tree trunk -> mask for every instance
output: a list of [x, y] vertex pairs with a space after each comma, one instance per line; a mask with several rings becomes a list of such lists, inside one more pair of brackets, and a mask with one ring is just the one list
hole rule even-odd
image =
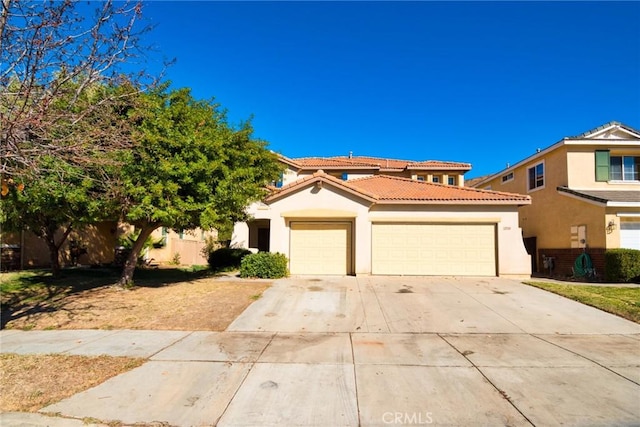
[[147, 225], [142, 227], [140, 233], [135, 241], [126, 261], [120, 278], [117, 285], [124, 287], [133, 285], [133, 277], [139, 255], [144, 246], [146, 240], [158, 226], [156, 225]]
[[61, 268], [59, 257], [59, 247], [55, 243], [53, 237], [49, 238], [48, 234], [45, 239], [49, 252], [51, 270], [54, 277], [60, 276]]
[[51, 266], [52, 274], [56, 277], [60, 275], [61, 269], [59, 254], [59, 250], [72, 230], [72, 226], [69, 225], [64, 232], [59, 242], [56, 244], [55, 238], [55, 234], [58, 229], [58, 226], [48, 226], [42, 230], [41, 236], [45, 241], [49, 250], [49, 254]]

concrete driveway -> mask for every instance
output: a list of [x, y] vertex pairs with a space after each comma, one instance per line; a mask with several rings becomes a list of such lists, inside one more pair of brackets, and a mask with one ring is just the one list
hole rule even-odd
[[[640, 425], [640, 325], [520, 283], [497, 278], [336, 277], [280, 279], [223, 332], [89, 331], [86, 341], [75, 335], [64, 344], [64, 331], [28, 332], [2, 331], [2, 352], [45, 352], [42, 341], [50, 340], [59, 352], [148, 356], [151, 360], [140, 367], [42, 410], [46, 413], [58, 413], [65, 417], [119, 420], [129, 424], [159, 422], [182, 426], [300, 426], [477, 425]], [[11, 422], [13, 414], [3, 414], [2, 423]]]

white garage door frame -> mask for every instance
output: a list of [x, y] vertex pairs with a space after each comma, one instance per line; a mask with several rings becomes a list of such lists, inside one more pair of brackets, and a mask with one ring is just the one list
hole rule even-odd
[[[290, 220], [288, 225], [290, 230], [289, 237], [289, 266], [291, 274], [296, 275], [352, 275], [354, 270], [355, 249], [354, 240], [354, 225], [352, 220], [305, 220]], [[318, 235], [326, 234], [327, 240], [314, 239], [313, 234]], [[302, 235], [302, 241], [298, 237], [293, 235], [297, 232], [307, 233], [307, 236]], [[345, 268], [337, 266], [342, 262]], [[306, 241], [310, 236], [314, 241]], [[341, 262], [343, 254], [345, 260]], [[341, 239], [344, 234], [345, 240]]]
[[371, 257], [372, 263], [372, 274], [385, 275], [434, 275], [497, 276], [498, 268], [498, 249], [497, 226], [496, 222], [393, 222], [377, 221], [372, 223]]

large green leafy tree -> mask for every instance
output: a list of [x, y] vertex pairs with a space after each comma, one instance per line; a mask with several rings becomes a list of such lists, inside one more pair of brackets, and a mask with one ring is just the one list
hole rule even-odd
[[244, 211], [247, 204], [263, 197], [265, 184], [277, 178], [281, 170], [276, 155], [266, 148], [266, 143], [252, 137], [253, 130], [249, 122], [236, 127], [229, 124], [224, 111], [212, 102], [194, 99], [187, 88], [173, 91], [159, 90], [142, 96], [143, 101], [130, 118], [137, 124], [133, 136], [134, 146], [126, 155], [114, 184], [118, 188], [122, 218], [125, 222], [135, 225], [140, 231], [123, 269], [120, 284], [126, 285], [132, 282], [137, 259], [145, 241], [155, 229], [162, 226], [179, 230], [200, 227], [205, 229], [245, 219]]
[[54, 275], [60, 274], [60, 249], [73, 229], [78, 229], [88, 223], [94, 222], [104, 216], [106, 212], [103, 196], [104, 192], [100, 187], [98, 180], [87, 177], [87, 170], [71, 166], [65, 163], [57, 164], [55, 157], [47, 156], [38, 159], [40, 174], [25, 176], [20, 188], [12, 188], [2, 201], [3, 229], [28, 229], [45, 242], [48, 248], [52, 271]]

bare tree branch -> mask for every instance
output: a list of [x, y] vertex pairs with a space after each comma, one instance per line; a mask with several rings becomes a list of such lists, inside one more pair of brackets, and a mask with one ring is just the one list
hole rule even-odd
[[72, 0], [43, 0], [35, 1], [1, 0], [0, 25], [0, 173], [3, 177], [38, 172], [38, 157], [53, 156], [70, 164], [93, 164], [111, 159], [103, 154], [127, 148], [128, 138], [126, 126], [114, 122], [130, 97], [158, 81], [142, 71], [131, 69], [130, 61], [141, 53], [141, 36], [151, 29], [141, 24], [142, 0], [96, 2], [84, 7]]

